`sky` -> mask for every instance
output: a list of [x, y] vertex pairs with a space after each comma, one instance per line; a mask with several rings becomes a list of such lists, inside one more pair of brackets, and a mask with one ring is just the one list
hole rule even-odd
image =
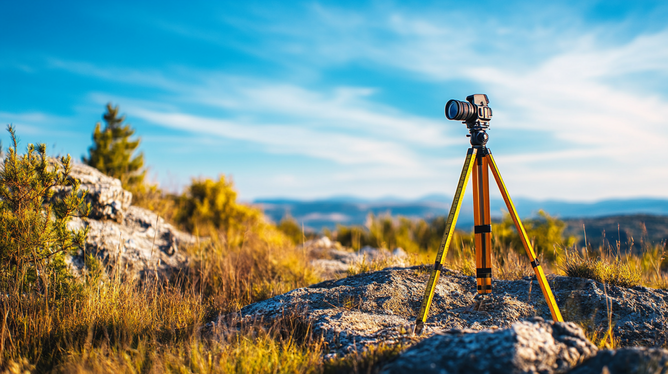
[[[444, 118], [443, 106], [450, 99], [464, 100], [468, 94], [487, 93], [493, 112], [488, 143], [512, 197], [577, 201], [638, 197], [668, 198], [668, 160], [664, 159], [668, 141], [668, 1], [583, 1], [561, 2], [517, 1], [415, 1], [341, 2], [161, 1], [0, 1], [0, 125], [14, 124], [23, 148], [29, 143], [46, 143], [50, 154], [71, 154], [77, 161], [87, 154], [95, 124], [101, 121], [107, 102], [118, 106], [140, 138], [150, 180], [171, 191], [179, 191], [194, 178], [216, 178], [222, 173], [233, 180], [242, 200], [276, 197], [313, 199], [337, 196], [418, 198], [430, 194], [453, 194], [468, 145], [466, 126]], [[3, 130], [0, 137], [6, 147], [10, 136]]]

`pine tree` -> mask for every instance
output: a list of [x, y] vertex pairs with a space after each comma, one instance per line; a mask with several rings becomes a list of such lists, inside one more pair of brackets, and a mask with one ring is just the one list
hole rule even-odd
[[[46, 146], [40, 143], [36, 148], [32, 143], [28, 145], [27, 153], [23, 155], [18, 154], [16, 137], [13, 126], [8, 126], [13, 143], [0, 167], [0, 287], [6, 284], [9, 278], [13, 277], [15, 281], [25, 280], [25, 276], [34, 278], [39, 274], [43, 275], [59, 256], [73, 249], [82, 248], [87, 234], [87, 229], [71, 230], [68, 226], [69, 219], [76, 216], [86, 216], [91, 207], [84, 203], [85, 192], [79, 190], [79, 181], [70, 177], [71, 159], [69, 155], [60, 159], [60, 163], [46, 157]], [[70, 192], [64, 196], [55, 196], [54, 193], [59, 186], [71, 186]]]
[[143, 167], [144, 161], [143, 154], [139, 153], [136, 157], [132, 157], [140, 143], [139, 139], [133, 141], [129, 138], [134, 135], [135, 131], [129, 124], [124, 124], [125, 116], [119, 116], [119, 110], [118, 106], [113, 107], [110, 102], [103, 117], [106, 124], [102, 131], [99, 121], [93, 134], [93, 145], [89, 149], [89, 158], [83, 157], [83, 162], [110, 176], [120, 179], [124, 187], [129, 188], [137, 187], [143, 184], [146, 171]]

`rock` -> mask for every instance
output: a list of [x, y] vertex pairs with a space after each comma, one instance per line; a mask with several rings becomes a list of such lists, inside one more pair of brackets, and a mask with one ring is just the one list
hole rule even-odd
[[603, 373], [614, 374], [664, 374], [668, 373], [668, 350], [662, 349], [636, 348], [623, 348], [613, 351], [607, 350], [598, 352], [596, 356], [588, 360], [570, 372], [570, 374], [599, 374]]
[[309, 255], [311, 265], [315, 268], [321, 278], [328, 279], [339, 278], [347, 273], [352, 267], [365, 263], [369, 264], [374, 263], [378, 263], [385, 267], [406, 266], [408, 255], [400, 248], [396, 248], [392, 253], [385, 249], [379, 249], [368, 246], [364, 247], [358, 251], [342, 247], [340, 243], [331, 241], [327, 236], [322, 238], [311, 240], [304, 243], [301, 247]]
[[[88, 218], [99, 220], [112, 220], [118, 222], [122, 222], [124, 217], [124, 211], [130, 206], [132, 198], [132, 194], [122, 188], [121, 180], [110, 177], [89, 166], [81, 164], [73, 164], [70, 176], [75, 179], [79, 180], [81, 184], [81, 190], [87, 190], [86, 200], [91, 206], [91, 211]], [[63, 196], [67, 194], [71, 191], [71, 187], [67, 186], [60, 186], [55, 188], [56, 192], [55, 196]], [[55, 159], [54, 163], [59, 164]]]
[[[68, 223], [71, 230], [87, 227], [89, 231], [84, 249], [68, 260], [74, 274], [81, 274], [84, 268], [84, 255], [93, 254], [106, 265], [112, 265], [116, 269], [121, 269], [132, 278], [142, 278], [149, 272], [163, 276], [188, 264], [187, 256], [179, 252], [179, 248], [197, 243], [198, 238], [178, 230], [151, 211], [130, 205], [132, 197], [131, 193], [123, 189], [120, 180], [106, 176], [94, 168], [79, 164], [74, 164], [70, 176], [81, 181], [81, 188], [88, 191], [86, 198], [91, 205], [91, 214], [85, 218], [74, 218]], [[68, 194], [72, 187], [61, 186], [56, 189], [58, 195]]]
[[399, 258], [407, 258], [408, 256], [407, 254], [402, 248], [398, 247], [392, 251], [392, 255]]
[[508, 328], [497, 330], [485, 330], [478, 332], [471, 330], [452, 330], [441, 332], [426, 339], [403, 352], [396, 360], [385, 366], [382, 372], [387, 374], [402, 373], [450, 373], [454, 374], [475, 373], [540, 373], [544, 374], [565, 373], [586, 359], [596, 355], [597, 349], [585, 336], [580, 327], [573, 323], [535, 322], [515, 322]]
[[[324, 336], [333, 352], [344, 353], [380, 342], [411, 340], [410, 334], [420, 307], [431, 267], [418, 266], [409, 268], [390, 268], [337, 280], [331, 280], [296, 290], [244, 307], [240, 312], [242, 318], [272, 320], [287, 311], [299, 313], [312, 323], [313, 331]], [[663, 346], [668, 335], [668, 291], [645, 288], [632, 288], [608, 287], [606, 293], [602, 284], [591, 280], [556, 276], [549, 276], [549, 282], [566, 321], [584, 321], [602, 329], [607, 328], [606, 297], [612, 303], [614, 334], [624, 346], [638, 345]], [[484, 330], [490, 328], [508, 328], [514, 323], [539, 316], [546, 320], [552, 318], [536, 280], [531, 278], [513, 281], [493, 280], [493, 293], [485, 296], [477, 295], [475, 278], [445, 269], [438, 283], [424, 332], [425, 337], [444, 330], [459, 329]]]
[[[79, 228], [88, 227], [89, 231], [85, 247], [85, 253], [94, 255], [105, 264], [121, 269], [133, 278], [140, 278], [145, 276], [147, 272], [153, 272], [163, 276], [188, 264], [188, 258], [179, 251], [179, 247], [195, 244], [198, 238], [179, 231], [152, 212], [142, 208], [131, 206], [125, 212], [125, 217], [122, 223], [89, 219], [74, 218], [70, 223], [70, 228]], [[81, 272], [84, 264], [83, 259], [84, 251], [80, 250], [77, 256], [73, 257], [71, 261], [75, 268], [75, 272]]]

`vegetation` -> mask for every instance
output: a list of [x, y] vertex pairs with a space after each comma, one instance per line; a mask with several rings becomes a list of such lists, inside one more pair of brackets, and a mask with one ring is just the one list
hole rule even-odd
[[[124, 183], [135, 183], [139, 204], [158, 211], [162, 217], [186, 230], [210, 237], [200, 245], [183, 249], [190, 259], [187, 269], [169, 279], [128, 280], [121, 271], [111, 272], [92, 256], [85, 259], [88, 270], [80, 279], [67, 275], [63, 254], [81, 247], [86, 232], [68, 229], [67, 222], [74, 216], [88, 214], [78, 182], [68, 177], [71, 163], [67, 156], [58, 163], [47, 158], [45, 146], [29, 146], [25, 155], [18, 155], [15, 133], [9, 128], [13, 140], [0, 174], [0, 371], [14, 373], [29, 371], [129, 373], [193, 372], [348, 373], [373, 373], [402, 350], [401, 345], [383, 345], [342, 357], [324, 358], [330, 347], [300, 317], [287, 315], [270, 325], [226, 319], [210, 324], [221, 313], [234, 312], [251, 303], [320, 281], [299, 245], [308, 238], [296, 221], [288, 217], [276, 225], [265, 222], [260, 211], [237, 202], [233, 184], [225, 177], [193, 180], [182, 194], [169, 194], [126, 175]], [[611, 284], [667, 287], [664, 247], [645, 245], [641, 254], [602, 247], [579, 249], [564, 235], [562, 222], [544, 213], [537, 219], [524, 222], [546, 269], [572, 276], [585, 276]], [[444, 217], [428, 221], [386, 216], [370, 216], [365, 227], [340, 227], [329, 236], [356, 250], [366, 245], [389, 248], [402, 247], [410, 254], [412, 264], [432, 263], [445, 226]], [[517, 279], [533, 274], [509, 217], [494, 224], [494, 276], [501, 279]], [[475, 274], [472, 233], [456, 232], [445, 266], [469, 274]], [[612, 317], [609, 326], [584, 325], [589, 337], [600, 347], [615, 347], [618, 343], [612, 335]], [[365, 261], [350, 270], [353, 274], [380, 269], [387, 264]], [[108, 106], [105, 118], [123, 128], [116, 109]]]
[[112, 177], [120, 179], [125, 188], [131, 189], [143, 184], [146, 172], [143, 168], [144, 161], [143, 153], [133, 157], [140, 143], [139, 139], [133, 140], [129, 139], [134, 135], [135, 131], [129, 124], [124, 124], [125, 116], [119, 116], [119, 106], [113, 107], [110, 102], [106, 107], [107, 111], [103, 116], [105, 127], [101, 130], [101, 124], [97, 122], [93, 135], [93, 144], [89, 149], [89, 156], [83, 158], [83, 162]]
[[[50, 277], [66, 277], [67, 273], [63, 269], [63, 253], [82, 247], [86, 236], [86, 230], [70, 230], [67, 225], [72, 216], [88, 214], [89, 207], [84, 204], [84, 194], [79, 191], [79, 182], [70, 178], [71, 160], [69, 156], [61, 158], [60, 163], [53, 162], [46, 157], [46, 145], [41, 144], [36, 147], [32, 144], [28, 145], [26, 154], [18, 155], [18, 141], [13, 127], [9, 125], [8, 130], [11, 136], [12, 144], [9, 148], [0, 171], [0, 261], [3, 265], [0, 269], [0, 285], [5, 286], [12, 284], [17, 290], [38, 289], [42, 292], [49, 292]], [[55, 196], [56, 188], [69, 187], [69, 192]]]
[[226, 181], [225, 176], [221, 174], [218, 181], [207, 179], [194, 179], [192, 183], [178, 199], [178, 209], [174, 219], [180, 226], [191, 232], [207, 236], [221, 232], [223, 240], [233, 244], [238, 244], [243, 238], [245, 227], [255, 227], [262, 221], [262, 216], [259, 210], [237, 203], [236, 198], [237, 194], [231, 182]]

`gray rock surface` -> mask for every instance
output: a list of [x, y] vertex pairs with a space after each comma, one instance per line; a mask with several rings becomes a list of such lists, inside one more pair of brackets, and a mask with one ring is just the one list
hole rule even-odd
[[622, 348], [614, 351], [609, 350], [599, 351], [595, 357], [588, 360], [570, 372], [570, 374], [599, 374], [603, 373], [612, 374], [668, 374], [668, 350], [662, 349], [632, 348]]
[[[91, 214], [86, 218], [73, 218], [68, 225], [73, 229], [88, 227], [89, 231], [84, 249], [69, 259], [72, 271], [78, 275], [84, 270], [84, 254], [93, 254], [104, 263], [124, 272], [132, 278], [144, 277], [148, 272], [164, 275], [188, 264], [188, 258], [179, 252], [179, 248], [196, 243], [198, 239], [192, 235], [179, 231], [151, 211], [131, 205], [132, 194], [123, 189], [119, 180], [105, 175], [93, 168], [85, 165], [74, 164], [70, 175], [81, 182], [81, 188], [88, 191], [86, 199], [91, 205]], [[60, 187], [57, 194], [69, 193], [70, 187]]]
[[[88, 218], [99, 220], [113, 220], [120, 223], [123, 222], [124, 214], [125, 210], [130, 206], [132, 198], [132, 194], [122, 188], [121, 181], [115, 178], [110, 177], [100, 172], [95, 168], [82, 164], [72, 164], [71, 177], [80, 181], [81, 185], [81, 190], [87, 190], [86, 201], [91, 204], [91, 212]], [[68, 194], [72, 187], [61, 186], [56, 188], [56, 195], [61, 195]]]
[[504, 329], [476, 331], [472, 330], [449, 330], [434, 335], [409, 348], [395, 360], [384, 367], [382, 372], [386, 374], [403, 373], [448, 373], [455, 374], [478, 373], [497, 373], [501, 374], [522, 373], [541, 373], [545, 374], [569, 372], [575, 366], [596, 354], [597, 349], [584, 335], [581, 328], [574, 323], [532, 322], [515, 322], [509, 327]]
[[[361, 350], [365, 345], [409, 340], [429, 275], [429, 267], [418, 267], [408, 268], [388, 268], [384, 270], [321, 283], [299, 289], [247, 306], [240, 311], [242, 318], [271, 320], [288, 311], [301, 313], [312, 322], [314, 332], [322, 334], [334, 352], [344, 353], [353, 350]], [[615, 287], [604, 288], [602, 284], [591, 280], [563, 277], [549, 277], [550, 283], [565, 320], [587, 322], [598, 328], [607, 328], [606, 295], [612, 306], [614, 331], [622, 346], [644, 345], [649, 346], [663, 346], [668, 335], [668, 291], [638, 287], [630, 289]], [[538, 316], [550, 321], [550, 313], [536, 280], [531, 278], [514, 281], [493, 280], [493, 294], [482, 297], [475, 292], [475, 278], [446, 270], [439, 281], [424, 332], [425, 336], [448, 329], [462, 329], [479, 330], [510, 327], [513, 323]]]

